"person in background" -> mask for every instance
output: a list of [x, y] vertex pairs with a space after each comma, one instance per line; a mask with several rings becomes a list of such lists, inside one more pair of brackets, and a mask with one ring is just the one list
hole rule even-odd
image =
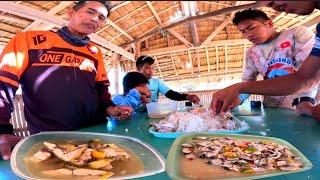
[[148, 80], [142, 73], [136, 72], [129, 72], [124, 76], [123, 81], [123, 87], [124, 91], [123, 95], [117, 95], [113, 97], [113, 100], [114, 104], [119, 105], [124, 105], [132, 107], [134, 110], [134, 112], [141, 112], [145, 110], [145, 104], [149, 102], [150, 102], [151, 93], [150, 92], [147, 85], [148, 85]]
[[152, 57], [148, 56], [141, 56], [137, 58], [136, 63], [136, 67], [138, 71], [146, 76], [149, 82], [148, 87], [151, 92], [151, 101], [153, 102], [157, 102], [160, 94], [164, 95], [171, 100], [180, 101], [188, 100], [196, 104], [199, 104], [200, 100], [198, 96], [197, 95], [187, 94], [183, 94], [176, 92], [172, 90], [161, 80], [153, 77], [153, 66], [154, 60]]
[[[279, 96], [284, 96], [305, 91], [318, 84], [320, 79], [319, 72], [320, 74], [320, 25], [319, 22], [315, 30], [317, 31], [315, 39], [315, 43], [311, 52], [301, 67], [298, 71], [289, 75], [279, 77], [271, 79], [260, 81], [255, 81], [239, 83], [233, 85], [223, 89], [213, 94], [211, 105], [214, 114], [218, 114], [226, 112], [238, 98], [239, 94], [244, 93], [257, 94]], [[320, 2], [316, 1], [264, 1], [260, 3], [271, 7], [277, 11], [282, 11], [288, 13], [294, 13], [302, 15], [307, 15], [312, 13], [316, 9], [320, 9]], [[320, 105], [316, 105], [312, 110], [312, 115], [316, 120], [320, 121]]]
[[[238, 28], [245, 38], [252, 42], [254, 45], [247, 50], [244, 70], [242, 78], [244, 82], [255, 81], [258, 75], [262, 75], [266, 79], [271, 79], [280, 76], [288, 75], [297, 71], [311, 51], [314, 43], [314, 33], [310, 30], [303, 26], [299, 26], [278, 32], [275, 29], [272, 20], [263, 11], [250, 9], [242, 11], [236, 13], [233, 22]], [[265, 96], [263, 101], [264, 107], [294, 109], [296, 108], [297, 112], [302, 114], [311, 116], [311, 112], [314, 106], [317, 87], [316, 87], [299, 94], [295, 94], [291, 96]], [[244, 100], [248, 98], [250, 94], [241, 94], [233, 106], [241, 104]]]
[[101, 51], [95, 44], [91, 42], [88, 36], [96, 31], [105, 24], [110, 9], [109, 2], [101, 0], [99, 1], [78, 1], [67, 12], [69, 22], [67, 26], [60, 29], [56, 32], [50, 31], [28, 31], [19, 33], [14, 37], [11, 40], [3, 50], [0, 57], [0, 153], [3, 159], [6, 160], [10, 159], [11, 149], [21, 139], [13, 134], [13, 127], [9, 122], [13, 108], [13, 98], [20, 83], [22, 86], [22, 93], [24, 104], [24, 112], [28, 127], [31, 134], [37, 133], [43, 131], [51, 131], [60, 130], [64, 131], [73, 130], [106, 122], [106, 116], [112, 116], [118, 119], [126, 119], [130, 118], [132, 108], [125, 106], [115, 106], [111, 99], [111, 96], [108, 90], [109, 82], [104, 65]]

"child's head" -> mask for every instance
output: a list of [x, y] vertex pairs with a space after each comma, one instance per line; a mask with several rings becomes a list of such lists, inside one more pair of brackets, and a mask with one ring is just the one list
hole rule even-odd
[[238, 28], [245, 38], [255, 44], [262, 44], [268, 41], [274, 35], [275, 31], [272, 20], [262, 11], [258, 10], [252, 10], [251, 9], [242, 11], [236, 13], [234, 19], [233, 17], [233, 22]]
[[144, 104], [145, 103], [149, 102], [150, 96], [150, 92], [147, 86], [148, 82], [148, 79], [142, 73], [136, 72], [129, 72], [124, 76], [123, 81], [124, 94], [128, 94], [131, 89], [136, 88], [139, 92], [141, 95], [141, 100]]

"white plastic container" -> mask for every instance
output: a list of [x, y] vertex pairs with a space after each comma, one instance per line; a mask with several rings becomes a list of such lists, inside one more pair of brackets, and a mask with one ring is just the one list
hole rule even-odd
[[151, 118], [164, 118], [168, 116], [174, 112], [177, 111], [178, 102], [176, 101], [169, 101], [167, 102], [152, 102], [147, 104], [146, 107], [147, 105], [148, 116]]

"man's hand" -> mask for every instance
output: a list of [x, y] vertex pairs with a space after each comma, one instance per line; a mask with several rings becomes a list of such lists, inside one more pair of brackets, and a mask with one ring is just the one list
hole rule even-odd
[[112, 106], [108, 107], [106, 111], [109, 116], [113, 116], [115, 118], [119, 120], [126, 120], [131, 118], [131, 113], [132, 115], [133, 109], [131, 107], [127, 106]]
[[238, 98], [230, 105], [230, 109], [232, 109], [240, 105], [241, 103], [241, 102], [240, 98]]
[[0, 136], [0, 153], [3, 160], [9, 160], [11, 155], [11, 152], [12, 148], [23, 138], [9, 134], [3, 134], [1, 135]]
[[187, 95], [187, 100], [188, 100], [196, 104], [199, 104], [200, 100], [198, 96], [196, 95], [190, 95], [192, 94], [188, 95], [190, 94]]
[[236, 84], [231, 86], [230, 86], [221, 90], [220, 90], [213, 94], [211, 104], [211, 109], [212, 109], [214, 114], [216, 115], [217, 114], [224, 113], [232, 107], [237, 100], [239, 95], [240, 88], [240, 84]]

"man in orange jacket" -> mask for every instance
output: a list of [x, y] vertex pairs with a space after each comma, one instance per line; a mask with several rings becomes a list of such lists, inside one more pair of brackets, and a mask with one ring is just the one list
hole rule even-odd
[[92, 125], [106, 121], [106, 116], [113, 116], [119, 119], [129, 119], [132, 109], [126, 106], [115, 106], [108, 91], [109, 81], [105, 70], [101, 52], [99, 48], [91, 42], [88, 36], [103, 26], [109, 13], [109, 6], [107, 1], [78, 1], [68, 12], [69, 22], [68, 26], [62, 28], [56, 32], [48, 31], [35, 31], [23, 32], [16, 35], [7, 45], [0, 56], [0, 152], [3, 159], [8, 160], [10, 156], [11, 148], [21, 139], [13, 134], [13, 128], [9, 121], [11, 113], [13, 109], [13, 97], [20, 83], [21, 84], [23, 96], [25, 117], [28, 125], [28, 130], [32, 133], [36, 133], [42, 131], [65, 130], [73, 130]]

